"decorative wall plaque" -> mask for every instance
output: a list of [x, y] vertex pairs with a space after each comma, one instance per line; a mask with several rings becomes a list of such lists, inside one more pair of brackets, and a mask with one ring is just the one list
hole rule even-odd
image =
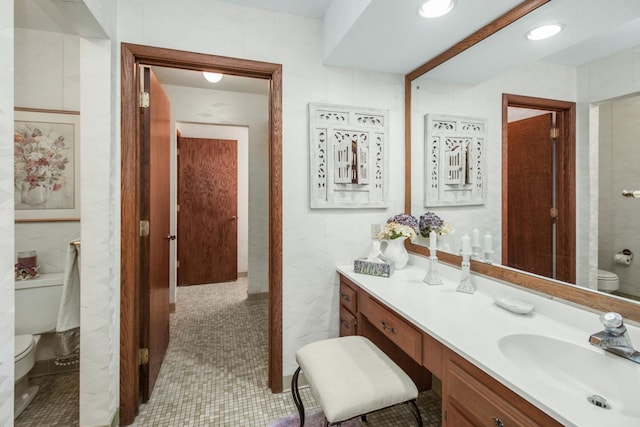
[[456, 116], [427, 114], [425, 118], [425, 207], [468, 205], [479, 205], [484, 204], [486, 183], [485, 158], [484, 152], [485, 148], [487, 119]]
[[388, 207], [387, 192], [388, 181], [387, 172], [388, 111], [384, 110], [359, 107], [309, 103], [310, 153], [310, 208], [381, 208]]

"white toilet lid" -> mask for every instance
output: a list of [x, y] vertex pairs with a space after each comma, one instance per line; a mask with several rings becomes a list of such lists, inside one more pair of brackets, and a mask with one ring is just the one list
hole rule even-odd
[[32, 335], [19, 335], [15, 337], [14, 358], [14, 362], [19, 360], [30, 351], [34, 343], [34, 339]]
[[609, 281], [618, 280], [618, 278], [617, 274], [608, 271], [602, 270], [598, 270], [598, 280], [602, 280]]

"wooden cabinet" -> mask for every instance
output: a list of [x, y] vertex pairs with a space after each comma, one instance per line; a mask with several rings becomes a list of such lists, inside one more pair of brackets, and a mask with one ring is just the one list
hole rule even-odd
[[365, 315], [370, 322], [391, 341], [419, 364], [422, 360], [422, 334], [407, 322], [398, 316], [393, 312], [370, 297], [367, 303], [367, 311]]
[[340, 321], [339, 330], [340, 336], [344, 336], [357, 335], [357, 294], [355, 290], [355, 285], [347, 279], [340, 275], [340, 312], [339, 310]]
[[431, 387], [431, 373], [442, 380], [443, 404], [443, 426], [465, 427], [470, 426], [503, 426], [507, 427], [522, 426], [562, 426], [558, 422], [431, 336], [418, 328], [345, 277], [340, 275], [340, 336], [359, 334], [369, 338], [410, 375], [420, 390], [425, 390]]
[[562, 426], [560, 424], [475, 366], [452, 351], [447, 349], [447, 369], [443, 383], [443, 426], [507, 426]]

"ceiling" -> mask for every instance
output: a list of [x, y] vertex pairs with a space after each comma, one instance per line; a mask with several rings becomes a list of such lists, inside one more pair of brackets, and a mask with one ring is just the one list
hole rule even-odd
[[[324, 27], [323, 61], [325, 65], [391, 73], [406, 74], [518, 4], [522, 0], [459, 0], [451, 13], [439, 19], [423, 19], [415, 13], [422, 0], [220, 0], [244, 7], [258, 8], [275, 12], [322, 20]], [[485, 80], [512, 68], [540, 59], [576, 66], [630, 47], [640, 44], [640, 0], [554, 0], [430, 72], [430, 77], [472, 83]], [[82, 1], [54, 0], [15, 0], [15, 26], [51, 31], [78, 33], [77, 26], [64, 16], [68, 4], [83, 5]], [[564, 31], [552, 39], [536, 43], [525, 39], [524, 34], [536, 24], [558, 22], [564, 26]], [[160, 73], [173, 84], [202, 85], [202, 77], [192, 73], [193, 81], [189, 84], [180, 73]], [[231, 77], [216, 87], [222, 91], [227, 83], [234, 83]]]

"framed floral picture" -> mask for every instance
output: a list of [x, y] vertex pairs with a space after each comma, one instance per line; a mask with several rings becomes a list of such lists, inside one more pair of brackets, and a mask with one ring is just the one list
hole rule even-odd
[[80, 220], [79, 183], [79, 112], [44, 110], [16, 109], [14, 119], [14, 176], [15, 192], [14, 201], [16, 222]]

